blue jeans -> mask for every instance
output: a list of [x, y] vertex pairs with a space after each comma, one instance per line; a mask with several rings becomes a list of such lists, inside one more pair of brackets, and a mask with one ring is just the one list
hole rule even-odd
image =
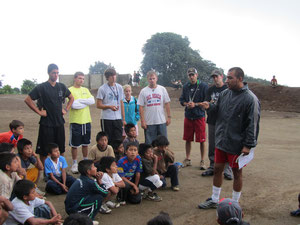
[[147, 125], [147, 129], [144, 130], [145, 139], [145, 143], [151, 145], [153, 141], [157, 138], [158, 135], [165, 135], [163, 136], [167, 137], [167, 130], [166, 123], [162, 124], [152, 125]]
[[170, 165], [168, 168], [166, 173], [165, 174], [161, 174], [165, 177], [162, 179], [161, 179], [163, 183], [162, 187], [166, 187], [166, 179], [165, 179], [166, 177], [170, 177], [171, 179], [171, 186], [174, 187], [178, 185], [179, 185], [178, 176], [178, 167], [174, 165]]
[[[58, 195], [65, 193], [65, 192], [59, 184], [54, 181], [50, 179], [47, 182], [45, 190], [46, 190], [46, 192]], [[67, 174], [66, 177], [66, 185], [69, 189], [72, 185], [76, 180], [77, 179]], [[58, 181], [62, 183], [62, 177], [59, 177], [55, 176], [55, 177]]]

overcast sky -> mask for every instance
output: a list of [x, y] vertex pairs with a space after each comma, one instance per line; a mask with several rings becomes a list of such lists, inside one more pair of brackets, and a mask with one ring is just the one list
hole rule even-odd
[[14, 87], [20, 87], [23, 80], [35, 78], [40, 82], [47, 80], [47, 65], [55, 62], [59, 67], [61, 74], [73, 74], [77, 71], [88, 73], [89, 66], [98, 60], [114, 65], [118, 73], [131, 73], [139, 69], [143, 56], [141, 50], [147, 39], [157, 32], [173, 32], [189, 38], [192, 49], [198, 49], [203, 58], [211, 61], [226, 71], [233, 66], [240, 66], [247, 75], [270, 80], [274, 74], [280, 84], [291, 86], [300, 87], [299, 57], [300, 49], [300, 1], [296, 0], [160, 0], [145, 1], [141, 0], [112, 0], [108, 1], [94, 0], [14, 0], [14, 1], [0, 1], [0, 79]]

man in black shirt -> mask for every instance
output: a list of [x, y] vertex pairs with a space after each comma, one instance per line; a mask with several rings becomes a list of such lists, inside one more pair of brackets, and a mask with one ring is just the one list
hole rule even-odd
[[[216, 114], [212, 112], [208, 113], [207, 114], [208, 134], [209, 142], [209, 148], [208, 157], [210, 161], [210, 165], [208, 169], [204, 172], [203, 171], [202, 176], [212, 176], [214, 173], [214, 168], [215, 146], [215, 132]], [[221, 92], [226, 89], [227, 89], [227, 85], [223, 83], [223, 73], [219, 70], [216, 69], [212, 71], [211, 76], [214, 82], [214, 85], [209, 88], [208, 89], [206, 94], [205, 101], [207, 101], [213, 103], [217, 101], [220, 93]], [[228, 163], [227, 162], [224, 171], [224, 178], [230, 180], [232, 180], [232, 171]]]
[[[32, 90], [26, 98], [25, 102], [31, 110], [41, 116], [39, 124], [40, 124], [39, 130], [38, 141], [36, 149], [36, 153], [40, 155], [40, 158], [43, 164], [48, 154], [46, 148], [49, 143], [56, 143], [59, 147], [60, 153], [63, 154], [65, 150], [65, 136], [64, 125], [65, 121], [63, 117], [68, 111], [73, 103], [74, 99], [71, 93], [65, 85], [61, 83], [57, 83], [58, 75], [58, 67], [54, 64], [50, 64], [48, 67], [49, 80], [45, 82], [38, 85]], [[69, 100], [65, 109], [62, 106], [66, 98], [70, 99]], [[37, 106], [35, 105], [34, 100], [37, 100]]]

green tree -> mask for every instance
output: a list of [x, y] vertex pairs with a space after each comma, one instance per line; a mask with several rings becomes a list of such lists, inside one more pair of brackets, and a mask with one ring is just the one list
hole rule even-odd
[[16, 87], [14, 89], [13, 87], [13, 92], [16, 94], [20, 94], [20, 89]]
[[23, 80], [23, 82], [21, 86], [21, 93], [24, 94], [28, 94], [36, 85], [37, 87], [37, 83], [36, 79], [30, 80], [27, 79]]
[[89, 72], [91, 74], [104, 74], [104, 71], [108, 68], [114, 68], [111, 64], [110, 62], [109, 65], [108, 65], [103, 62], [98, 61], [94, 63], [96, 64], [94, 65], [90, 65]]
[[191, 48], [188, 38], [174, 33], [164, 32], [166, 33], [156, 33], [149, 39], [147, 41], [143, 47], [142, 51], [144, 55], [141, 68], [144, 75], [150, 70], [155, 70], [159, 76], [159, 83], [166, 85], [171, 85], [171, 80], [181, 80], [186, 81], [187, 79], [186, 72], [189, 67], [195, 67], [198, 71], [200, 79], [207, 82], [209, 79], [211, 71], [216, 68], [215, 64], [207, 60], [203, 60], [198, 51]]
[[0, 94], [13, 94], [14, 92], [14, 91], [10, 85], [4, 85], [6, 86], [2, 86], [4, 87], [0, 89]]

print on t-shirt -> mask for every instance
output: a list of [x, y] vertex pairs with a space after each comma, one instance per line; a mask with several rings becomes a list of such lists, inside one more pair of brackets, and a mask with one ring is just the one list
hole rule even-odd
[[154, 106], [160, 106], [161, 104], [161, 95], [159, 94], [153, 93], [151, 94], [146, 97], [147, 101], [147, 107]]

